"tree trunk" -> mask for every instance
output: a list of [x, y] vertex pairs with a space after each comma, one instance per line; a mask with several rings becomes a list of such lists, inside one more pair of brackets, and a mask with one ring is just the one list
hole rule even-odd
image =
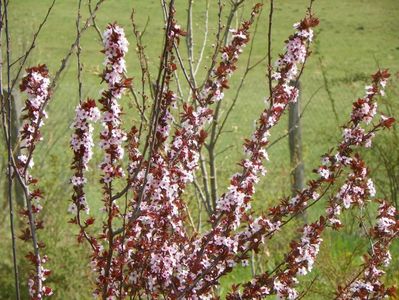
[[300, 120], [300, 111], [301, 93], [300, 84], [298, 81], [297, 83], [293, 82], [292, 85], [296, 85], [299, 90], [299, 94], [296, 103], [289, 103], [289, 122], [288, 126], [289, 136], [290, 162], [291, 160], [291, 190], [293, 196], [299, 191], [303, 191], [305, 185], [304, 182], [304, 165], [302, 155], [302, 138]]

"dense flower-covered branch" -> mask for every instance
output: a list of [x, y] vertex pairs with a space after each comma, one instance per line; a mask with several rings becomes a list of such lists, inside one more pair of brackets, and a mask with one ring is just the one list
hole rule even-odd
[[[150, 225], [152, 234], [145, 239], [147, 244], [152, 248], [151, 261], [148, 257], [150, 265], [150, 271], [144, 271], [147, 276], [143, 277], [137, 274], [143, 273], [143, 267], [139, 268], [132, 268], [136, 286], [140, 285], [140, 280], [145, 280], [142, 284], [146, 285], [150, 277], [152, 284], [145, 289], [150, 293], [157, 293], [159, 288], [164, 293], [169, 290], [170, 295], [176, 295], [185, 288], [186, 275], [190, 275], [187, 271], [187, 250], [178, 246], [189, 243], [182, 225], [185, 217], [182, 203], [180, 197], [187, 183], [192, 182], [194, 169], [196, 170], [199, 157], [199, 150], [206, 137], [205, 132], [202, 128], [210, 118], [212, 112], [207, 106], [216, 101], [220, 101], [223, 96], [222, 90], [227, 87], [227, 80], [235, 69], [235, 65], [242, 48], [248, 41], [248, 30], [259, 7], [256, 7], [249, 22], [245, 22], [239, 30], [240, 34], [234, 35], [231, 44], [222, 51], [222, 61], [214, 73], [214, 77], [206, 85], [207, 92], [200, 94], [199, 99], [200, 105], [196, 108], [184, 103], [181, 128], [177, 129], [170, 149], [165, 158], [161, 156], [154, 156], [156, 163], [152, 165], [150, 179], [146, 181], [152, 183], [148, 188], [155, 191], [150, 200], [152, 204], [146, 210], [142, 210], [137, 222], [145, 217], [146, 222], [145, 226], [140, 226], [142, 236], [146, 232], [142, 230]], [[135, 261], [141, 261], [147, 257], [140, 250], [140, 257]], [[162, 249], [159, 253], [154, 251], [158, 246]], [[149, 209], [156, 204], [155, 210]], [[157, 233], [161, 227], [161, 234]], [[172, 231], [167, 231], [168, 226]], [[151, 236], [151, 242], [147, 240]], [[159, 207], [158, 202], [163, 204]], [[135, 230], [136, 236], [139, 231]], [[159, 259], [163, 256], [163, 261]], [[136, 262], [137, 266], [141, 265]]]
[[[149, 161], [142, 162], [143, 158], [138, 149], [137, 131], [133, 128], [130, 135], [129, 151], [131, 163], [129, 169], [129, 174], [134, 197], [127, 218], [128, 225], [125, 229], [123, 235], [117, 238], [118, 250], [118, 260], [126, 266], [127, 273], [120, 275], [126, 286], [125, 292], [134, 295], [146, 294], [157, 295], [160, 291], [161, 286], [166, 289], [171, 283], [168, 274], [169, 270], [176, 262], [177, 245], [179, 241], [183, 244], [186, 240], [183, 223], [180, 218], [180, 213], [182, 205], [175, 195], [178, 186], [169, 170], [163, 152], [169, 148], [167, 142], [171, 129], [171, 125], [174, 120], [171, 108], [175, 108], [176, 94], [171, 90], [170, 85], [176, 70], [175, 57], [173, 53], [173, 47], [185, 33], [174, 20], [174, 11], [171, 7], [169, 12], [165, 35], [165, 46], [162, 58], [160, 71], [157, 82], [157, 88], [152, 119], [154, 133], [149, 142]], [[152, 281], [153, 287], [148, 283]], [[157, 260], [158, 257], [163, 259]]]
[[[126, 88], [130, 87], [131, 81], [125, 77], [125, 55], [128, 43], [121, 28], [115, 24], [109, 24], [104, 34], [105, 71], [102, 77], [109, 87], [100, 98], [103, 129], [100, 135], [100, 146], [106, 155], [101, 165], [105, 219], [102, 232], [96, 239], [85, 231], [95, 220], [89, 217], [84, 223], [80, 218], [80, 211], [89, 211], [83, 189], [85, 182], [84, 171], [91, 156], [91, 122], [99, 118], [94, 101], [89, 100], [79, 106], [74, 124], [75, 133], [70, 143], [75, 155], [73, 166], [75, 173], [71, 180], [74, 187], [73, 203], [70, 210], [77, 212], [73, 222], [80, 226], [79, 240], [85, 238], [92, 246], [92, 267], [97, 276], [95, 295], [107, 299], [126, 298], [207, 299], [213, 296], [212, 288], [219, 283], [221, 277], [232, 270], [238, 262], [244, 262], [248, 252], [258, 248], [265, 238], [270, 238], [294, 217], [318, 202], [346, 171], [351, 170], [344, 184], [336, 195], [327, 202], [327, 211], [319, 220], [303, 227], [301, 239], [293, 242], [284, 262], [271, 274], [263, 274], [244, 286], [242, 293], [233, 288], [230, 299], [252, 299], [276, 294], [281, 298], [293, 299], [299, 296], [295, 289], [299, 276], [311, 272], [322, 241], [321, 234], [327, 227], [340, 228], [339, 214], [341, 210], [364, 205], [367, 199], [376, 193], [364, 163], [355, 150], [356, 147], [369, 147], [376, 131], [392, 125], [393, 119], [383, 116], [378, 123], [370, 125], [376, 113], [376, 95], [382, 93], [389, 75], [385, 70], [374, 74], [372, 85], [366, 88], [366, 96], [354, 103], [351, 119], [345, 126], [342, 141], [336, 151], [323, 156], [322, 164], [315, 170], [319, 178], [309, 182], [308, 187], [291, 198], [285, 198], [265, 215], [254, 219], [250, 204], [257, 184], [266, 171], [263, 165], [268, 156], [265, 148], [269, 143], [270, 130], [279, 122], [289, 103], [297, 100], [298, 90], [293, 83], [301, 76], [313, 37], [313, 27], [318, 26], [318, 20], [310, 12], [301, 22], [294, 24], [295, 32], [286, 42], [285, 51], [277, 60], [272, 76], [275, 83], [267, 103], [271, 105], [262, 112], [252, 136], [244, 142], [245, 159], [240, 162], [241, 171], [232, 177], [227, 192], [218, 199], [216, 209], [210, 221], [211, 229], [200, 237], [186, 229], [186, 204], [182, 196], [188, 184], [192, 182], [198, 167], [199, 153], [206, 138], [204, 127], [213, 115], [211, 105], [222, 100], [230, 77], [236, 69], [239, 57], [249, 40], [249, 31], [260, 6], [255, 6], [248, 21], [232, 32], [232, 41], [221, 50], [221, 61], [211, 72], [203, 87], [199, 90], [191, 89], [196, 104], [183, 103], [180, 119], [176, 129], [172, 128], [176, 115], [172, 110], [179, 102], [170, 85], [177, 70], [174, 51], [185, 33], [174, 19], [173, 0], [170, 4], [165, 33], [165, 42], [154, 92], [155, 96], [146, 141], [141, 141], [141, 130], [133, 126], [128, 135], [121, 128], [121, 109], [118, 102]], [[119, 193], [114, 192], [115, 180], [125, 176], [122, 164], [125, 140], [129, 163], [127, 170], [127, 186]], [[117, 204], [123, 195], [125, 199], [124, 210]]]
[[380, 201], [380, 205], [378, 211], [377, 222], [374, 228], [370, 231], [370, 235], [374, 240], [368, 254], [364, 256], [365, 262], [361, 272], [345, 286], [338, 288], [336, 300], [342, 300], [357, 299], [361, 300], [370, 299], [384, 299], [388, 297], [393, 297], [397, 294], [395, 287], [385, 287], [381, 280], [381, 278], [385, 272], [380, 268], [389, 266], [391, 259], [391, 255], [389, 251], [389, 247], [395, 237], [397, 238], [399, 230], [399, 217], [398, 213], [394, 207], [385, 201]]
[[103, 79], [107, 84], [109, 88], [102, 93], [102, 97], [99, 101], [102, 105], [101, 109], [102, 113], [101, 120], [103, 126], [103, 130], [100, 135], [100, 147], [105, 151], [104, 159], [100, 166], [103, 172], [102, 182], [105, 184], [111, 183], [114, 178], [123, 177], [124, 172], [118, 162], [123, 158], [124, 153], [122, 142], [126, 140], [126, 134], [121, 127], [121, 109], [118, 102], [126, 88], [130, 86], [132, 80], [124, 78], [124, 73], [126, 69], [125, 55], [128, 50], [128, 42], [125, 37], [123, 29], [115, 24], [109, 24], [104, 32], [103, 37], [104, 49], [103, 51], [106, 57], [104, 63], [106, 67], [102, 76]]
[[239, 57], [245, 47], [249, 41], [249, 30], [254, 21], [256, 14], [260, 12], [261, 5], [257, 4], [253, 9], [250, 19], [242, 24], [237, 30], [232, 30], [232, 40], [228, 45], [221, 49], [221, 62], [212, 71], [209, 78], [202, 89], [198, 92], [194, 91], [194, 97], [200, 105], [196, 108], [188, 104], [184, 104], [181, 119], [181, 128], [176, 131], [168, 156], [168, 160], [170, 161], [172, 166], [178, 166], [187, 176], [188, 182], [192, 182], [192, 173], [197, 168], [199, 156], [198, 151], [204, 142], [207, 135], [203, 128], [211, 119], [213, 113], [209, 106], [215, 102], [221, 101], [224, 97], [224, 89], [230, 88], [228, 81], [236, 69]]
[[[188, 259], [191, 271], [195, 269], [194, 283], [200, 281], [204, 285], [209, 287], [221, 274], [235, 266], [234, 257], [238, 249], [238, 241], [230, 237], [231, 231], [239, 227], [242, 219], [246, 217], [246, 212], [250, 207], [249, 203], [255, 191], [255, 186], [259, 179], [259, 175], [266, 173], [262, 163], [268, 157], [264, 148], [268, 143], [269, 130], [278, 122], [289, 102], [295, 101], [298, 94], [296, 88], [290, 85], [291, 80], [298, 78], [298, 65], [303, 64], [307, 56], [307, 48], [312, 36], [312, 28], [318, 24], [318, 20], [310, 15], [300, 23], [295, 25], [297, 32], [287, 41], [285, 54], [277, 61], [276, 74], [280, 74], [274, 88], [271, 97], [273, 101], [272, 108], [263, 110], [256, 129], [251, 139], [245, 141], [244, 149], [249, 158], [241, 161], [242, 172], [235, 174], [231, 180], [229, 190], [218, 200], [216, 213], [213, 218], [213, 229], [193, 245], [192, 253]], [[223, 252], [222, 258], [218, 252]], [[203, 280], [206, 275], [206, 281]]]
[[[245, 299], [251, 299], [276, 294], [281, 299], [296, 299], [299, 295], [295, 288], [298, 283], [298, 275], [305, 275], [311, 272], [322, 241], [321, 236], [322, 232], [329, 226], [335, 229], [338, 229], [343, 226], [339, 218], [343, 204], [343, 209], [349, 209], [354, 204], [364, 209], [367, 204], [368, 199], [375, 196], [375, 190], [371, 180], [367, 177], [368, 173], [366, 166], [359, 156], [355, 155], [350, 165], [351, 172], [347, 177], [347, 179], [340, 189], [336, 196], [331, 199], [328, 203], [326, 211], [326, 216], [320, 216], [319, 220], [309, 225], [305, 225], [303, 229], [303, 236], [299, 242], [293, 241], [290, 244], [291, 251], [286, 255], [283, 263], [278, 267], [278, 271], [276, 275], [272, 276], [268, 273], [262, 274], [245, 285], [242, 294], [236, 292], [229, 295], [230, 299], [235, 299], [238, 297]], [[335, 213], [333, 219], [331, 215], [334, 211]], [[280, 267], [284, 264], [284, 268]]]
[[78, 224], [81, 230], [77, 240], [81, 241], [85, 237], [92, 243], [94, 243], [94, 239], [89, 239], [85, 229], [94, 223], [94, 218], [88, 218], [83, 225], [81, 218], [80, 212], [83, 211], [89, 214], [89, 206], [86, 199], [84, 189], [87, 179], [84, 175], [84, 173], [88, 168], [88, 164], [92, 157], [93, 153], [92, 149], [94, 145], [93, 138], [93, 126], [90, 122], [96, 122], [100, 117], [100, 111], [96, 106], [95, 101], [91, 99], [87, 99], [86, 101], [78, 105], [75, 112], [76, 112], [75, 119], [72, 126], [75, 130], [72, 136], [70, 144], [74, 154], [72, 169], [74, 170], [74, 174], [71, 179], [71, 182], [73, 186], [74, 193], [72, 197], [72, 202], [69, 207], [68, 211], [77, 216], [69, 222]]
[[92, 267], [98, 273], [96, 294], [101, 294], [104, 299], [115, 294], [111, 292], [115, 289], [119, 289], [119, 282], [112, 279], [111, 275], [115, 269], [115, 262], [113, 259], [114, 244], [113, 235], [113, 219], [119, 216], [119, 208], [113, 198], [112, 180], [125, 176], [123, 169], [120, 162], [124, 155], [124, 150], [121, 144], [127, 139], [126, 134], [121, 127], [121, 116], [122, 110], [118, 102], [121, 98], [123, 93], [131, 84], [131, 79], [126, 79], [124, 75], [126, 68], [125, 56], [128, 50], [128, 43], [124, 31], [121, 27], [115, 24], [109, 24], [103, 34], [103, 39], [105, 59], [104, 63], [105, 67], [102, 78], [107, 84], [108, 89], [102, 93], [102, 98], [98, 101], [102, 104], [101, 111], [102, 112], [101, 119], [103, 129], [100, 134], [100, 148], [105, 152], [103, 161], [100, 165], [103, 174], [101, 180], [103, 184], [104, 196], [104, 208], [107, 218], [103, 225], [103, 234], [99, 237], [104, 241], [105, 245], [94, 250], [92, 261]]
[[[268, 217], [259, 217], [253, 220], [250, 218], [248, 229], [241, 234], [251, 237], [253, 235], [261, 232], [267, 236], [274, 234], [275, 228], [280, 226], [284, 217], [301, 213], [305, 208], [321, 198], [322, 192], [321, 188], [326, 184], [330, 185], [334, 184], [337, 178], [342, 172], [344, 168], [352, 168], [357, 173], [363, 174], [363, 189], [369, 191], [373, 194], [375, 191], [371, 180], [364, 177], [367, 173], [366, 169], [361, 167], [363, 163], [354, 151], [356, 147], [368, 147], [377, 130], [388, 128], [392, 125], [393, 119], [383, 116], [377, 124], [373, 125], [371, 129], [367, 130], [361, 126], [363, 118], [369, 118], [369, 116], [359, 116], [355, 118], [352, 112], [351, 119], [344, 127], [342, 139], [335, 154], [329, 153], [323, 156], [321, 165], [314, 171], [320, 176], [315, 180], [311, 180], [303, 191], [299, 191], [297, 195], [291, 198], [284, 199], [277, 205], [269, 209], [269, 213]], [[378, 71], [373, 77], [373, 83], [372, 88], [374, 92], [366, 95], [367, 102], [376, 106], [376, 96], [384, 90], [382, 90], [389, 75], [386, 71]], [[328, 217], [332, 225], [335, 223], [339, 226], [339, 222], [334, 221], [334, 208], [338, 215], [340, 210], [336, 205], [343, 205], [336, 202], [330, 206], [330, 210]], [[339, 199], [346, 197], [346, 206], [350, 207], [349, 196], [342, 193], [337, 195]], [[352, 132], [356, 131], [361, 133], [355, 138], [347, 138], [347, 132]], [[354, 112], [357, 108], [356, 104], [358, 101], [354, 103]], [[354, 174], [352, 179], [357, 180]], [[369, 86], [365, 90], [370, 91]], [[364, 125], [370, 122], [363, 122]], [[342, 191], [347, 190], [343, 187]], [[358, 187], [356, 190], [360, 192]]]
[[[372, 196], [376, 193], [371, 180], [367, 178], [367, 170], [358, 156], [354, 154], [352, 148], [360, 146], [369, 146], [372, 138], [377, 130], [391, 126], [393, 121], [392, 118], [384, 117], [368, 131], [363, 130], [363, 135], [355, 139], [347, 139], [345, 133], [348, 129], [359, 128], [362, 121], [369, 124], [368, 116], [362, 115], [355, 118], [352, 112], [352, 119], [346, 126], [343, 136], [343, 140], [339, 147], [336, 155], [323, 157], [323, 164], [320, 168], [316, 170], [320, 177], [320, 179], [310, 182], [310, 186], [296, 196], [289, 200], [285, 200], [280, 204], [270, 210], [270, 217], [260, 217], [254, 220], [249, 216], [249, 228], [236, 236], [230, 237], [226, 236], [223, 243], [218, 242], [214, 244], [213, 249], [218, 249], [217, 246], [221, 245], [224, 250], [223, 254], [216, 257], [215, 262], [222, 263], [227, 256], [226, 250], [231, 249], [232, 252], [245, 253], [250, 249], [256, 249], [263, 240], [263, 237], [271, 237], [278, 229], [282, 225], [288, 221], [283, 221], [283, 216], [296, 215], [311, 205], [308, 201], [319, 201], [322, 195], [318, 194], [318, 189], [322, 184], [326, 183], [330, 185], [334, 183], [337, 176], [342, 172], [342, 168], [347, 167], [351, 168], [354, 173], [349, 175], [348, 180], [351, 180], [351, 188], [344, 193], [339, 193], [336, 199], [340, 199], [344, 196], [350, 195], [352, 202], [361, 205], [368, 195]], [[385, 88], [385, 82], [389, 75], [386, 71], [380, 71], [373, 75], [373, 85], [370, 87], [366, 87], [367, 94], [365, 98], [371, 104], [376, 106], [374, 97], [379, 93], [384, 93], [381, 88]], [[230, 262], [220, 274], [221, 275], [230, 269], [236, 262], [236, 258], [242, 259], [246, 256], [241, 254], [235, 257], [231, 256]], [[336, 209], [339, 204], [336, 200], [327, 210], [328, 212]], [[207, 276], [215, 266], [208, 262], [209, 267], [205, 272]], [[354, 112], [357, 106], [354, 103]], [[332, 162], [328, 163], [330, 157]], [[203, 251], [200, 245], [199, 250]], [[373, 89], [373, 93], [369, 92]]]
[[44, 243], [38, 240], [37, 234], [37, 230], [43, 229], [43, 222], [38, 219], [38, 214], [42, 209], [43, 192], [37, 187], [38, 180], [29, 174], [28, 169], [33, 167], [33, 153], [38, 142], [42, 139], [40, 129], [44, 124], [43, 120], [47, 115], [44, 109], [51, 96], [50, 89], [50, 81], [47, 67], [43, 65], [26, 69], [27, 74], [23, 78], [20, 87], [21, 92], [25, 92], [28, 97], [25, 103], [23, 119], [24, 123], [20, 132], [20, 143], [22, 152], [16, 160], [17, 174], [16, 174], [24, 188], [26, 200], [26, 208], [22, 209], [22, 213], [28, 220], [28, 227], [24, 229], [20, 237], [23, 241], [31, 241], [33, 246], [33, 251], [26, 256], [34, 268], [34, 270], [30, 275], [28, 283], [29, 289], [29, 294], [31, 299], [41, 299], [52, 294], [52, 289], [43, 283], [51, 272], [43, 266], [48, 260], [46, 255], [40, 254], [41, 250], [45, 247]]

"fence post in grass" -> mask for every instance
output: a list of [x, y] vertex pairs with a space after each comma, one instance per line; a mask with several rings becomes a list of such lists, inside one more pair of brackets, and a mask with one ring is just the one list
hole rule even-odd
[[[11, 143], [13, 150], [15, 158], [20, 155], [17, 144], [18, 142], [18, 137], [21, 125], [21, 117], [20, 119], [21, 113], [22, 105], [20, 96], [18, 92], [12, 92], [11, 95]], [[23, 190], [19, 183], [14, 179], [13, 186], [14, 184], [15, 198], [18, 205], [23, 206], [25, 202], [24, 199], [24, 195]], [[8, 93], [6, 89], [3, 89], [3, 97], [6, 98]], [[8, 189], [3, 189], [6, 190]]]
[[294, 81], [290, 84], [294, 86], [299, 90], [299, 94], [296, 102], [292, 103], [289, 103], [289, 119], [288, 126], [289, 140], [289, 144], [291, 167], [291, 189], [292, 195], [296, 195], [297, 192], [303, 190], [305, 185], [304, 181], [304, 165], [302, 155], [302, 139], [300, 119], [301, 111], [300, 113], [301, 93], [300, 81]]

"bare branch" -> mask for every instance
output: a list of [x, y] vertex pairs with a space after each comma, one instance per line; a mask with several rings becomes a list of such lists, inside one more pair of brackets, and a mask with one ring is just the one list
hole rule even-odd
[[208, 31], [209, 13], [209, 0], [206, 0], [206, 10], [205, 15], [204, 32], [204, 36], [202, 45], [201, 49], [197, 63], [196, 68], [195, 66], [194, 77], [195, 77], [198, 71], [202, 61], [205, 48], [206, 48], [207, 43]]
[[267, 39], [268, 47], [267, 55], [268, 59], [268, 64], [267, 68], [268, 80], [269, 94], [271, 98], [272, 92], [272, 60], [271, 45], [272, 25], [273, 16], [274, 8], [274, 0], [270, 0], [269, 20], [268, 23], [268, 41]]
[[84, 24], [81, 28], [75, 40], [71, 45], [70, 48], [67, 53], [61, 61], [61, 64], [59, 68], [56, 72], [54, 77], [52, 81], [51, 89], [54, 90], [62, 73], [66, 66], [74, 50], [77, 46], [81, 35], [91, 26], [91, 23], [95, 17], [95, 16], [101, 5], [105, 0], [99, 0], [96, 5], [89, 17], [86, 20]]
[[82, 0], [79, 0], [78, 5], [76, 21], [76, 29], [77, 49], [77, 54], [76, 52], [77, 58], [77, 71], [78, 91], [79, 103], [82, 103], [82, 85], [81, 74], [82, 70], [81, 57], [80, 33], [80, 29], [81, 11], [81, 6]]
[[34, 35], [30, 46], [23, 56], [17, 59], [18, 60], [11, 64], [13, 64], [22, 59], [22, 61], [15, 77], [12, 81], [11, 87], [11, 91], [14, 89], [15, 85], [19, 78], [20, 74], [23, 69], [26, 62], [31, 52], [36, 46], [36, 41], [43, 27], [46, 23], [49, 16], [57, 0], [53, 0], [51, 5], [50, 5], [44, 18]]
[[89, 0], [88, 5], [90, 15], [94, 16], [93, 17], [92, 20], [92, 24], [95, 30], [98, 35], [100, 43], [101, 41], [102, 43], [102, 39], [103, 39], [101, 31], [98, 26], [97, 26], [95, 13], [93, 13], [92, 2], [92, 0]]
[[[3, 93], [2, 73], [3, 69], [2, 48], [2, 41], [3, 19], [0, 20], [0, 92], [3, 127], [5, 129], [5, 135], [7, 142], [7, 147], [8, 167], [7, 171], [8, 187], [8, 202], [9, 208], [10, 226], [12, 245], [13, 266], [14, 274], [14, 280], [16, 299], [20, 300], [20, 290], [19, 275], [17, 261], [16, 241], [14, 219], [14, 212], [12, 194], [12, 187], [13, 183], [12, 172], [13, 168], [12, 161], [13, 155], [12, 153], [11, 136], [11, 95], [10, 68], [10, 40], [8, 22], [8, 3], [4, 2], [4, 17], [5, 23], [6, 45], [7, 75], [7, 97], [6, 101], [7, 105], [7, 129], [5, 119], [6, 119], [5, 104]], [[0, 17], [2, 14], [2, 7], [3, 5], [0, 1]]]

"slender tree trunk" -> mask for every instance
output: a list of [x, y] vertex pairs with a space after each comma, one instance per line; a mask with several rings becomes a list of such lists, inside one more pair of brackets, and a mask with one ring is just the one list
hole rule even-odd
[[290, 151], [291, 171], [291, 189], [293, 196], [299, 191], [303, 190], [305, 185], [304, 180], [304, 165], [302, 155], [302, 137], [300, 119], [300, 110], [301, 94], [300, 83], [298, 82], [296, 83], [291, 83], [299, 89], [299, 95], [297, 101], [289, 104], [289, 122], [288, 126], [289, 134], [289, 147]]

